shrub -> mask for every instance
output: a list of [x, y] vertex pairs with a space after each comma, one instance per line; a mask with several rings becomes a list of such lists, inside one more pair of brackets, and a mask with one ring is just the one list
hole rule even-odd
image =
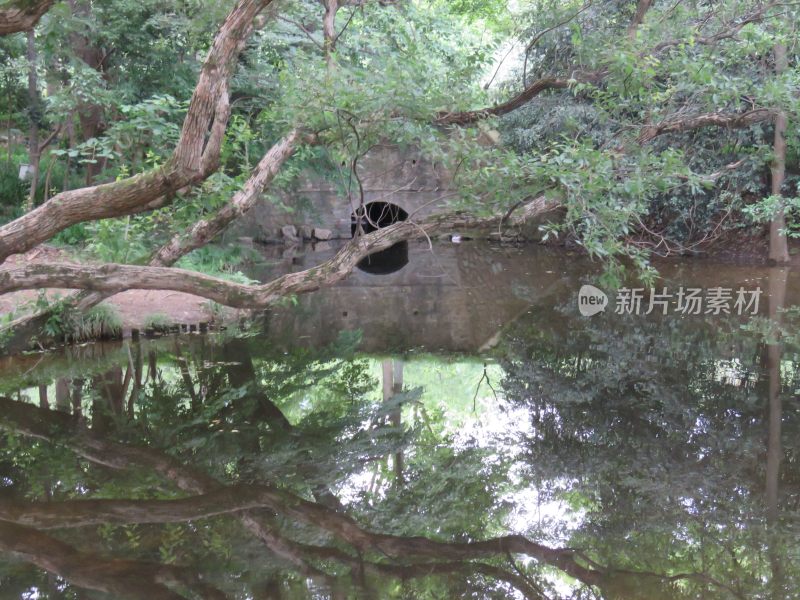
[[29, 188], [27, 184], [19, 179], [19, 163], [3, 161], [0, 164], [0, 222], [5, 222], [14, 218], [20, 213], [28, 193]]
[[74, 334], [77, 339], [98, 339], [120, 337], [122, 330], [122, 320], [117, 310], [113, 305], [105, 304], [99, 304], [76, 318], [73, 326]]
[[144, 329], [151, 329], [159, 331], [167, 331], [173, 323], [173, 321], [170, 317], [163, 313], [154, 313], [145, 317], [143, 324]]

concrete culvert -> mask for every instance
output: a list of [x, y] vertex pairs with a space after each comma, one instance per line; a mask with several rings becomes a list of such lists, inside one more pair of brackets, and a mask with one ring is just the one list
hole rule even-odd
[[[367, 234], [401, 221], [405, 221], [409, 215], [405, 210], [394, 204], [381, 201], [376, 201], [364, 205], [351, 214], [351, 236], [356, 237], [359, 223], [360, 222], [363, 233]], [[358, 263], [357, 268], [366, 273], [377, 275], [385, 275], [401, 270], [408, 262], [408, 243], [403, 241], [396, 244], [386, 249], [367, 256]]]
[[400, 221], [405, 221], [409, 216], [407, 212], [396, 204], [380, 201], [376, 201], [368, 203], [354, 211], [351, 216], [351, 235], [355, 237], [358, 227], [359, 222], [364, 233], [370, 233], [378, 229], [391, 225]]

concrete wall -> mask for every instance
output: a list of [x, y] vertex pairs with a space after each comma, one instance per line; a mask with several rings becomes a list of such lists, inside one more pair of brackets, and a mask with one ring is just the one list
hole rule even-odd
[[[520, 248], [496, 247], [480, 242], [435, 244], [432, 250], [425, 241], [409, 243], [409, 264], [391, 275], [372, 275], [355, 268], [352, 275], [335, 286], [300, 296], [298, 306], [275, 307], [268, 321], [267, 332], [273, 343], [297, 346], [323, 347], [334, 342], [342, 331], [360, 330], [362, 337], [361, 351], [378, 353], [419, 348], [430, 350], [472, 353], [492, 346], [503, 329], [532, 305], [543, 303], [552, 306], [554, 294], [566, 290], [571, 293], [578, 285], [567, 285], [563, 269], [563, 255], [543, 248]], [[331, 247], [325, 252], [315, 252], [272, 271], [252, 272], [247, 275], [266, 281], [283, 272], [308, 268], [332, 256], [337, 248]]]
[[[422, 159], [418, 150], [386, 145], [373, 148], [359, 163], [359, 175], [362, 181], [365, 203], [380, 201], [396, 204], [408, 213], [420, 218], [446, 209], [449, 175], [443, 168]], [[308, 177], [301, 183], [299, 191], [291, 197], [282, 198], [283, 207], [263, 199], [233, 227], [230, 235], [252, 237], [257, 241], [268, 242], [280, 241], [282, 237], [281, 228], [286, 225], [309, 229], [318, 227], [330, 230], [334, 238], [345, 239], [351, 236], [351, 214], [360, 202], [358, 187], [354, 180], [352, 184], [352, 204], [342, 189], [319, 177]]]

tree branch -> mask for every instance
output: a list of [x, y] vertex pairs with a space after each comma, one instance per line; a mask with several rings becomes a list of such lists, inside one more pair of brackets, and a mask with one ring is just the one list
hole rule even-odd
[[[154, 253], [149, 262], [149, 266], [162, 267], [170, 266], [189, 252], [204, 245], [220, 233], [236, 218], [248, 211], [275, 177], [284, 163], [296, 150], [300, 142], [316, 143], [316, 137], [311, 134], [305, 134], [296, 128], [276, 144], [267, 152], [253, 171], [241, 190], [212, 217], [200, 221], [183, 233], [177, 234], [166, 244]], [[10, 351], [27, 346], [29, 336], [39, 328], [48, 313], [47, 309], [35, 313], [21, 316], [0, 328], [7, 336], [6, 349]], [[107, 298], [114, 293], [94, 291], [77, 293], [68, 299], [78, 311], [85, 311]], [[157, 208], [170, 201], [170, 196], [162, 196], [154, 201], [135, 211]]]
[[[447, 230], [489, 228], [500, 224], [501, 217], [476, 218], [461, 214], [433, 216], [421, 222], [404, 221], [351, 240], [330, 260], [304, 271], [284, 275], [270, 282], [259, 285], [241, 284], [186, 270], [171, 268], [115, 264], [85, 265], [66, 263], [31, 263], [0, 268], [0, 294], [25, 289], [36, 289], [52, 287], [89, 290], [105, 293], [115, 293], [129, 289], [152, 289], [180, 291], [200, 296], [231, 307], [256, 309], [268, 307], [287, 295], [306, 293], [331, 285], [345, 278], [361, 260], [370, 254], [386, 249], [398, 242]], [[559, 204], [538, 198], [523, 213], [525, 220], [552, 210]]]
[[760, 108], [740, 113], [734, 113], [716, 112], [699, 114], [687, 117], [670, 119], [654, 125], [644, 125], [637, 139], [638, 143], [645, 143], [660, 135], [688, 131], [705, 127], [716, 127], [733, 129], [746, 127], [753, 124], [774, 119], [775, 112], [773, 109]]
[[110, 593], [118, 597], [146, 600], [185, 600], [184, 596], [174, 592], [164, 585], [165, 581], [179, 582], [200, 591], [203, 598], [223, 600], [225, 596], [218, 590], [201, 582], [196, 575], [181, 567], [121, 559], [107, 559], [97, 555], [79, 551], [68, 544], [32, 528], [0, 520], [0, 550], [14, 554], [45, 570], [58, 575], [79, 587]]
[[[237, 489], [240, 495], [249, 488], [263, 506], [277, 513], [306, 524], [315, 526], [343, 540], [362, 552], [374, 551], [381, 555], [397, 558], [420, 557], [437, 560], [459, 561], [483, 558], [512, 553], [526, 555], [559, 569], [588, 585], [597, 585], [603, 581], [603, 572], [580, 565], [571, 549], [552, 548], [533, 542], [522, 536], [513, 535], [476, 542], [443, 542], [421, 537], [407, 537], [373, 533], [361, 527], [354, 519], [317, 503], [305, 500], [288, 491], [265, 485], [250, 485]], [[74, 416], [40, 409], [33, 405], [0, 397], [0, 427], [31, 437], [48, 441], [65, 443], [78, 454], [91, 462], [115, 469], [148, 468], [175, 483], [182, 489], [201, 493], [220, 489], [221, 484], [207, 475], [187, 467], [178, 460], [153, 449], [119, 444], [105, 439], [93, 432], [82, 428], [79, 420]]]
[[258, 164], [243, 187], [211, 218], [200, 220], [185, 234], [178, 234], [156, 252], [149, 264], [153, 266], [169, 266], [188, 253], [206, 244], [223, 231], [231, 222], [251, 209], [264, 190], [273, 180], [283, 165], [294, 153], [303, 135], [296, 128], [269, 149]]
[[0, 36], [6, 35], [18, 32], [27, 31], [33, 28], [44, 14], [50, 9], [56, 0], [10, 0], [0, 4]]
[[[770, 2], [757, 9], [744, 17], [738, 22], [725, 28], [710, 36], [691, 36], [691, 42], [693, 45], [710, 46], [727, 39], [733, 39], [747, 24], [759, 22], [765, 20], [767, 11], [779, 4], [776, 2]], [[663, 51], [688, 42], [684, 39], [670, 39], [658, 43], [650, 52], [653, 54], [657, 54]]]
[[273, 0], [239, 0], [220, 27], [200, 73], [175, 150], [165, 165], [121, 181], [62, 192], [32, 211], [0, 228], [0, 264], [11, 254], [26, 251], [47, 240], [60, 231], [76, 223], [131, 214], [141, 207], [186, 186], [195, 184], [207, 177], [218, 168], [219, 154], [230, 110], [228, 94], [228, 84], [236, 64], [236, 60], [252, 30], [254, 18]]
[[542, 78], [529, 85], [521, 93], [507, 101], [490, 108], [454, 113], [442, 113], [434, 120], [437, 125], [467, 125], [491, 116], [501, 116], [509, 113], [521, 107], [543, 92], [548, 90], [569, 88], [577, 83], [597, 83], [603, 79], [605, 72], [580, 72], [576, 71], [568, 78]]
[[246, 486], [228, 486], [204, 494], [181, 499], [161, 500], [93, 499], [35, 503], [21, 503], [0, 501], [0, 520], [12, 522], [39, 530], [71, 528], [108, 524], [120, 525], [129, 524], [157, 524], [185, 522], [265, 507], [259, 496], [258, 491]]

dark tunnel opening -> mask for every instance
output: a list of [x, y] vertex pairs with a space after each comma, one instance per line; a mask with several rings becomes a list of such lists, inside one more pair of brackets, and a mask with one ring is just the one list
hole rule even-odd
[[375, 201], [364, 205], [363, 210], [359, 207], [351, 216], [351, 236], [355, 237], [359, 221], [359, 213], [362, 229], [365, 234], [373, 232], [379, 229], [401, 221], [405, 221], [409, 216], [407, 212], [400, 207], [391, 203], [380, 201]]
[[[357, 233], [359, 222], [363, 233], [367, 234], [401, 221], [405, 221], [409, 216], [407, 212], [397, 205], [388, 202], [376, 201], [364, 205], [363, 209], [359, 208], [351, 216], [351, 236], [355, 237]], [[398, 271], [408, 264], [408, 243], [403, 240], [384, 250], [369, 255], [358, 263], [357, 268], [366, 273], [378, 275], [385, 275]]]

